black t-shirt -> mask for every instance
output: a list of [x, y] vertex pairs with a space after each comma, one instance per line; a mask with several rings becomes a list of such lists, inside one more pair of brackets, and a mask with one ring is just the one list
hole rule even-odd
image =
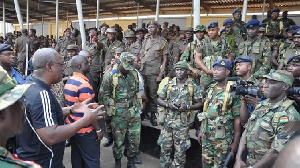
[[17, 153], [20, 158], [26, 160], [31, 160], [43, 166], [41, 167], [47, 167], [60, 168], [64, 167], [62, 162], [64, 153], [64, 142], [58, 143], [52, 146], [47, 146], [41, 139], [36, 132], [36, 130], [41, 128], [54, 126], [55, 125], [64, 125], [63, 114], [62, 109], [52, 92], [51, 88], [46, 84], [42, 81], [36, 78], [32, 77], [27, 83], [34, 83], [27, 90], [24, 95], [24, 102], [26, 106], [25, 119], [26, 120], [23, 125], [23, 130], [21, 134], [17, 135]]

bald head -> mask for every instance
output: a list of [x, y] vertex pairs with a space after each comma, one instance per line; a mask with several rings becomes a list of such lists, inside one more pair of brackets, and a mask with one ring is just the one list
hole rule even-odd
[[89, 51], [85, 50], [81, 50], [78, 55], [86, 57], [90, 56], [91, 54]]
[[76, 70], [78, 70], [78, 66], [86, 62], [87, 60], [84, 56], [80, 55], [79, 55], [72, 57], [71, 62], [72, 69], [75, 71]]
[[59, 55], [56, 50], [55, 50], [51, 48], [41, 48], [43, 49], [38, 49], [34, 54], [32, 61], [34, 69], [40, 69], [45, 68], [47, 63], [51, 62], [55, 62], [57, 56], [58, 58], [59, 56]]

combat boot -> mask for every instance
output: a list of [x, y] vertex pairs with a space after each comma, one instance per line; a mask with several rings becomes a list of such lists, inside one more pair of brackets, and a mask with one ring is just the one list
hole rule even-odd
[[115, 159], [115, 168], [121, 168], [121, 159]]
[[107, 139], [105, 143], [104, 142], [103, 147], [108, 147], [112, 145], [113, 143], [112, 133], [108, 133], [107, 135]]
[[134, 157], [128, 157], [127, 168], [136, 168], [134, 160]]
[[150, 122], [152, 125], [153, 126], [157, 126], [158, 125], [156, 121], [155, 112], [151, 112]]

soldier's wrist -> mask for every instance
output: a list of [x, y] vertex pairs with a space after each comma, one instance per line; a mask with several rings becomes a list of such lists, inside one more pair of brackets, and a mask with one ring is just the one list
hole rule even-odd
[[165, 108], [169, 108], [169, 103], [166, 103]]

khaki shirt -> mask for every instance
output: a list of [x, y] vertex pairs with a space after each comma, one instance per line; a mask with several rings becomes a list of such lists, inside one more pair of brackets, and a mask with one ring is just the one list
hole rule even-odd
[[128, 52], [129, 52], [135, 55], [138, 55], [141, 49], [141, 47], [142, 47], [140, 42], [136, 41], [137, 42], [132, 43], [134, 44], [128, 45], [126, 43], [125, 47], [125, 51]]
[[143, 41], [142, 48], [140, 52], [141, 60], [141, 73], [144, 75], [157, 75], [160, 73], [160, 69], [162, 62], [162, 58], [163, 56], [168, 54], [169, 53], [168, 49], [168, 45], [167, 40], [160, 36], [156, 37], [158, 38], [152, 40], [150, 37], [147, 38]]
[[67, 40], [64, 36], [63, 38], [59, 39], [56, 46], [55, 50], [59, 53], [64, 61], [65, 61], [66, 57], [68, 57], [68, 55], [67, 46], [71, 44], [75, 44], [75, 40], [71, 38], [69, 39], [71, 40]]
[[17, 38], [15, 44], [15, 48], [17, 55], [17, 60], [20, 61], [24, 61], [26, 56], [26, 44], [28, 44], [28, 51], [30, 51], [30, 46], [32, 42], [30, 38], [25, 36], [20, 36], [22, 37]]

